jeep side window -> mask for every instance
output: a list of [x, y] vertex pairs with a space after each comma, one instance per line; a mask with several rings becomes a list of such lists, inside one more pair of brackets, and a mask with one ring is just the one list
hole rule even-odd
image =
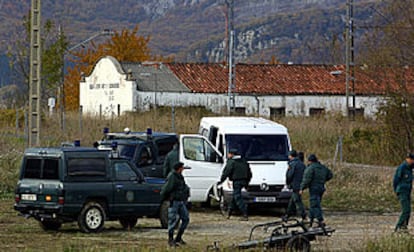
[[137, 178], [137, 175], [128, 164], [129, 163], [123, 162], [116, 162], [114, 165], [116, 180], [126, 181], [133, 180]]
[[138, 161], [138, 165], [139, 167], [146, 166], [152, 164], [153, 160], [153, 155], [149, 146], [145, 146], [142, 150], [139, 157]]
[[103, 158], [71, 158], [67, 160], [67, 171], [69, 176], [105, 176], [106, 174], [106, 170], [105, 159]]

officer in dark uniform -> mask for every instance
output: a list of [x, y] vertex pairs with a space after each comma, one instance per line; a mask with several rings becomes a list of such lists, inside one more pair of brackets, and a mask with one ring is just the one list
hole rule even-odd
[[173, 169], [174, 165], [178, 163], [179, 161], [179, 141], [177, 138], [173, 148], [166, 156], [163, 166], [163, 174], [166, 178]]
[[313, 153], [308, 156], [309, 165], [305, 170], [303, 179], [301, 183], [300, 190], [299, 194], [302, 194], [303, 190], [309, 188], [310, 198], [310, 206], [309, 210], [310, 226], [312, 226], [313, 220], [317, 219], [319, 227], [323, 227], [325, 226], [321, 204], [322, 196], [325, 191], [325, 183], [330, 180], [333, 176], [332, 171], [325, 166], [320, 163], [317, 158]]
[[233, 210], [237, 208], [241, 211], [242, 215], [241, 220], [246, 221], [248, 220], [247, 207], [242, 197], [241, 191], [243, 187], [247, 187], [252, 177], [252, 173], [249, 165], [246, 160], [239, 155], [237, 149], [232, 148], [228, 152], [228, 158], [227, 163], [223, 171], [220, 181], [220, 183], [224, 182], [228, 177], [233, 183], [233, 198], [228, 210], [228, 214], [227, 218], [230, 218]]
[[397, 195], [400, 202], [402, 212], [396, 225], [395, 231], [406, 231], [407, 229], [410, 216], [411, 212], [411, 198], [412, 184], [413, 176], [412, 167], [414, 163], [414, 154], [409, 153], [406, 158], [404, 162], [398, 167], [395, 173], [393, 180], [393, 187], [394, 191]]
[[289, 201], [287, 209], [286, 214], [282, 219], [287, 220], [291, 216], [301, 216], [303, 220], [306, 219], [306, 214], [304, 206], [302, 200], [301, 196], [299, 193], [300, 189], [300, 185], [303, 178], [304, 171], [306, 167], [303, 162], [299, 160], [297, 152], [293, 150], [289, 152], [289, 156], [288, 169], [286, 173], [286, 183], [291, 190], [292, 188], [292, 195]]
[[[179, 162], [174, 165], [174, 170], [169, 173], [160, 193], [162, 201], [166, 200], [170, 200], [170, 206], [168, 209], [168, 244], [171, 246], [184, 245], [185, 243], [182, 238], [182, 236], [189, 222], [189, 214], [186, 205], [189, 195], [189, 188], [186, 184], [182, 172], [184, 169], [184, 163]], [[181, 223], [177, 235], [175, 239], [173, 238], [175, 226], [176, 226], [178, 221], [177, 216], [179, 216]]]

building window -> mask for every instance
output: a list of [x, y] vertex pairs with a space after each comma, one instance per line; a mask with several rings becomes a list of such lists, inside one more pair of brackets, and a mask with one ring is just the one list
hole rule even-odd
[[351, 107], [349, 108], [348, 109], [348, 115], [354, 115], [356, 117], [364, 117], [364, 108], [355, 108], [355, 109]]
[[309, 115], [312, 116], [320, 116], [324, 114], [325, 110], [324, 108], [310, 108], [309, 111]]
[[234, 110], [235, 114], [238, 115], [244, 115], [246, 114], [245, 110], [247, 109], [243, 107], [236, 107]]
[[286, 108], [284, 107], [270, 107], [270, 117], [272, 118], [276, 118], [285, 117], [286, 113]]

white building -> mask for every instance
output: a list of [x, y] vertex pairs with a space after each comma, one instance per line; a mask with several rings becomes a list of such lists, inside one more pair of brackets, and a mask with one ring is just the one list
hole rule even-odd
[[[163, 64], [159, 63], [121, 63], [111, 56], [106, 56], [99, 60], [95, 66], [90, 76], [85, 77], [80, 83], [80, 105], [84, 113], [107, 116], [118, 115], [126, 111], [147, 110], [154, 106], [203, 106], [215, 112], [226, 112], [229, 100], [228, 91], [228, 76], [226, 67], [219, 64], [174, 63]], [[236, 69], [235, 89], [232, 91], [235, 97], [235, 109], [238, 114], [269, 116], [278, 115], [307, 116], [324, 112], [338, 112], [346, 115], [347, 111], [346, 103], [344, 66], [306, 65], [253, 65], [237, 64]], [[371, 88], [372, 80], [365, 75], [359, 74], [354, 96], [348, 96], [351, 107], [355, 98], [355, 113], [370, 117], [375, 116], [383, 93], [380, 88]]]

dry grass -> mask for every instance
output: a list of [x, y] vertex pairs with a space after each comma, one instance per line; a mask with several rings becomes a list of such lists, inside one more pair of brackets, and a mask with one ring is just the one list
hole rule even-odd
[[[316, 153], [324, 163], [333, 164], [334, 154], [339, 137], [343, 137], [343, 159], [347, 162], [370, 164], [388, 164], [386, 154], [380, 155], [381, 143], [374, 133], [378, 131], [375, 122], [369, 120], [351, 121], [340, 116], [331, 116], [329, 117], [307, 118], [298, 118], [290, 117], [277, 120], [288, 127], [293, 147], [306, 153]], [[123, 116], [106, 119], [85, 116], [80, 119], [79, 115], [75, 113], [66, 116], [65, 125], [65, 130], [61, 131], [61, 124], [59, 116], [45, 117], [42, 121], [41, 146], [58, 146], [65, 141], [81, 140], [82, 146], [92, 146], [93, 142], [101, 138], [103, 128], [108, 127], [113, 131], [122, 131], [126, 126], [135, 131], [145, 131], [149, 126], [155, 131], [161, 131], [172, 132], [174, 127], [176, 133], [197, 133], [200, 119], [204, 116], [214, 115], [204, 109], [200, 108], [185, 109], [177, 107], [173, 118], [171, 108], [159, 108], [150, 112], [134, 113], [129, 113]], [[329, 165], [334, 168], [335, 178], [329, 184], [329, 190], [325, 198], [326, 205], [332, 209], [369, 211], [367, 210], [382, 211], [394, 210], [396, 203], [391, 187], [391, 181], [393, 169], [379, 168], [363, 168], [359, 165], [351, 167]], [[27, 142], [24, 137], [24, 120], [20, 123], [21, 127], [16, 130], [15, 123], [9, 112], [5, 118], [1, 119], [2, 129], [0, 140], [0, 146], [2, 150], [0, 163], [2, 171], [0, 175], [0, 193], [13, 192], [17, 179], [19, 162]]]

